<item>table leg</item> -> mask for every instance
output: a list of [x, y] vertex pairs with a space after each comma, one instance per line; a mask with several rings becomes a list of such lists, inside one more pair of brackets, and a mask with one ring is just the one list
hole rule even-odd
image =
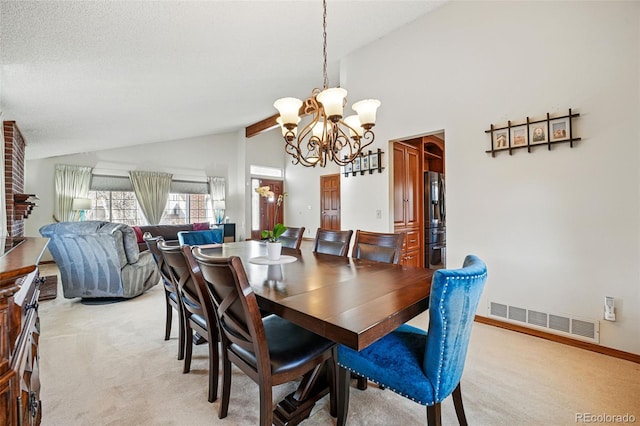
[[292, 426], [298, 424], [308, 417], [315, 404], [315, 402], [326, 395], [329, 391], [328, 373], [330, 373], [330, 368], [329, 364], [334, 361], [328, 360], [310, 372], [304, 375], [296, 391], [288, 395], [281, 401], [277, 405], [274, 411], [273, 420], [274, 424], [278, 426]]
[[338, 365], [336, 365], [336, 380], [337, 402], [337, 426], [342, 426], [346, 424], [349, 403], [351, 376], [349, 370]]

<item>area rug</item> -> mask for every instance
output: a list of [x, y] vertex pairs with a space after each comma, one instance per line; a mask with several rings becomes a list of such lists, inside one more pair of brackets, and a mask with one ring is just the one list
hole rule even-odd
[[39, 288], [40, 290], [40, 294], [38, 299], [39, 301], [55, 299], [57, 296], [57, 290], [58, 284], [57, 279], [57, 275], [51, 275], [43, 277], [44, 281], [40, 284]]

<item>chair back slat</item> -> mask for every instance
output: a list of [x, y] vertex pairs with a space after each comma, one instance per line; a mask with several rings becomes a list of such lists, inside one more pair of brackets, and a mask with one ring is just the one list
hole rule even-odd
[[185, 299], [184, 308], [194, 314], [202, 315], [203, 312], [197, 287], [192, 278], [191, 273], [183, 254], [180, 246], [161, 241], [157, 245], [171, 274], [174, 284]]
[[461, 269], [442, 269], [435, 272], [433, 277], [430, 295], [429, 321], [427, 342], [423, 364], [423, 370], [435, 388], [436, 402], [452, 393], [460, 381], [464, 367], [470, 335], [477, 308], [487, 276], [487, 268], [484, 262], [475, 255], [467, 255]]
[[192, 254], [199, 266], [202, 275], [216, 306], [219, 324], [225, 339], [253, 353], [260, 365], [270, 365], [267, 343], [261, 316], [256, 297], [249, 283], [243, 266], [239, 257], [222, 258], [207, 256], [199, 246], [192, 249]]
[[302, 240], [303, 235], [306, 228], [304, 227], [296, 228], [298, 227], [288, 227], [286, 231], [280, 236], [279, 240], [282, 244], [282, 247], [290, 248], [295, 249], [299, 251]]
[[357, 230], [351, 257], [358, 259], [364, 259], [381, 262], [388, 263], [398, 264], [400, 260], [404, 238], [404, 233], [380, 233]]
[[328, 254], [340, 256], [347, 256], [348, 251], [353, 232], [352, 230], [342, 231], [322, 229], [323, 228], [318, 228], [314, 242], [313, 252], [317, 253]]
[[206, 283], [197, 263], [191, 254], [192, 247], [187, 245], [181, 247], [183, 257], [191, 274], [191, 278], [199, 294], [200, 302], [204, 312], [207, 323], [212, 325], [208, 328], [213, 329], [215, 324], [216, 334], [219, 326], [214, 303], [207, 289]]
[[159, 241], [164, 241], [164, 237], [158, 236], [160, 237], [154, 237], [146, 238], [145, 241], [149, 250], [153, 257], [163, 280], [163, 282], [168, 291], [175, 293], [176, 291], [173, 281], [171, 277], [171, 272], [168, 267], [160, 251], [157, 246]]

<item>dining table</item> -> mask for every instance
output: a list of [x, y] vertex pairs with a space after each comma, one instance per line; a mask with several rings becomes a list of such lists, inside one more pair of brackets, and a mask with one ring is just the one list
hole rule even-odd
[[[301, 250], [283, 248], [279, 259], [273, 261], [267, 257], [266, 242], [250, 240], [239, 242], [233, 242], [202, 249], [206, 255], [218, 257], [240, 257], [261, 310], [278, 315], [302, 327], [337, 343], [360, 351], [421, 313], [428, 309], [431, 282], [434, 270], [326, 254], [315, 253], [304, 245]], [[274, 423], [278, 425], [296, 425], [308, 416], [316, 401], [329, 391], [323, 370], [315, 370], [303, 377], [296, 391], [279, 403], [274, 411]]]

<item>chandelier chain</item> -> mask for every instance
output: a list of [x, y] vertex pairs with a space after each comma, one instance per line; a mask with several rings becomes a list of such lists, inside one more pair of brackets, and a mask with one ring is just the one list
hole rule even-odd
[[327, 5], [326, 0], [323, 0], [323, 75], [324, 89], [328, 88], [327, 60], [327, 30], [326, 32], [327, 25], [326, 21], [327, 13]]

